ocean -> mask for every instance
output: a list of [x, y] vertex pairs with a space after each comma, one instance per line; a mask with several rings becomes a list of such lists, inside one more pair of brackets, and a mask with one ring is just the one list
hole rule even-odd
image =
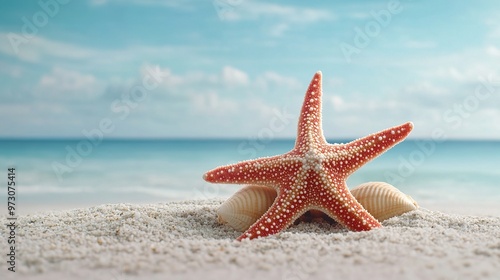
[[[87, 140], [7, 140], [0, 140], [0, 174], [7, 182], [8, 168], [15, 168], [17, 205], [21, 212], [89, 206], [107, 203], [152, 203], [196, 199], [226, 198], [239, 189], [239, 185], [222, 185], [206, 183], [202, 178], [203, 173], [218, 166], [258, 157], [282, 154], [293, 148], [294, 139], [286, 139], [261, 142], [255, 139], [205, 140], [180, 139], [176, 140], [108, 140], [94, 143]], [[406, 140], [372, 161], [351, 175], [347, 182], [350, 188], [369, 181], [386, 181], [413, 197], [418, 203], [452, 203], [473, 202], [480, 205], [484, 202], [500, 203], [500, 141], [447, 141], [438, 143], [432, 140]], [[1, 205], [7, 201], [7, 186], [5, 182], [0, 195]], [[344, 143], [349, 141], [333, 140], [329, 143]]]

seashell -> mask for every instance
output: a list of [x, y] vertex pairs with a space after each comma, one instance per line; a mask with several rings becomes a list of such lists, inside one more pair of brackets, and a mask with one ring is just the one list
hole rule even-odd
[[[260, 185], [246, 185], [224, 202], [217, 211], [219, 223], [226, 224], [239, 231], [245, 231], [269, 209], [274, 201], [277, 195], [276, 191], [271, 187]], [[369, 182], [360, 185], [350, 191], [358, 202], [379, 221], [383, 221], [392, 217], [417, 209], [418, 205], [411, 197], [406, 195], [388, 183], [380, 182]], [[320, 218], [327, 218], [326, 214], [319, 211], [311, 210], [304, 214], [299, 220], [308, 221]]]
[[259, 218], [268, 210], [274, 201], [277, 195], [276, 191], [269, 187], [261, 185], [247, 185], [238, 191], [221, 205], [217, 211], [218, 217], [218, 222], [224, 224], [226, 223], [233, 228], [240, 231], [245, 231]]
[[364, 183], [351, 190], [351, 193], [362, 206], [373, 216], [381, 222], [392, 217], [400, 215], [418, 208], [418, 205], [410, 196], [406, 195], [390, 184], [383, 182], [367, 182], [369, 183]]

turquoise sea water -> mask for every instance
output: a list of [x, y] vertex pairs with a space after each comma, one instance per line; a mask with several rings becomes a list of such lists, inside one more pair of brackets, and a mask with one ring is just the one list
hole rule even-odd
[[[74, 206], [124, 202], [141, 203], [221, 197], [227, 197], [239, 189], [238, 185], [213, 185], [202, 181], [202, 173], [218, 166], [257, 157], [281, 154], [293, 148], [294, 140], [275, 140], [264, 143], [247, 139], [233, 140], [109, 140], [98, 143], [82, 140], [0, 140], [0, 174], [6, 183], [8, 167], [16, 167], [17, 192], [19, 207], [47, 209], [59, 205]], [[419, 201], [444, 202], [476, 201], [500, 201], [500, 141], [449, 141], [438, 143], [428, 140], [406, 140], [360, 169], [349, 178], [348, 185], [352, 187], [367, 181], [387, 181]], [[0, 193], [2, 204], [6, 201], [6, 185]], [[330, 143], [347, 141], [330, 140]]]

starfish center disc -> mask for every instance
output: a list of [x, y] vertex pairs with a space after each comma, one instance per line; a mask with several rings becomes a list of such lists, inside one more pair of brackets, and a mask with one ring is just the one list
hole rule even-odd
[[313, 150], [309, 150], [304, 156], [303, 161], [303, 168], [306, 170], [313, 170], [318, 172], [321, 171], [322, 167], [323, 160], [325, 159], [325, 156]]

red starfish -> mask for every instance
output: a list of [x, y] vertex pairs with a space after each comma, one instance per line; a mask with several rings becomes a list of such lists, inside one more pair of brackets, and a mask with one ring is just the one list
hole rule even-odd
[[246, 161], [235, 164], [219, 167], [208, 172], [203, 177], [206, 181], [215, 183], [259, 184], [275, 188], [278, 195], [269, 210], [246, 231], [238, 239], [263, 237], [277, 233], [286, 228], [305, 212], [312, 209], [322, 211], [341, 224], [354, 231], [362, 231], [380, 227], [380, 223], [365, 210], [350, 193], [345, 182], [348, 176], [372, 159], [376, 157], [406, 138], [414, 126], [410, 122], [385, 130], [345, 144], [328, 144], [324, 137], [321, 124], [321, 80], [322, 76], [321, 72], [317, 72], [314, 76], [306, 93], [299, 120], [297, 139], [294, 148], [286, 154]]

